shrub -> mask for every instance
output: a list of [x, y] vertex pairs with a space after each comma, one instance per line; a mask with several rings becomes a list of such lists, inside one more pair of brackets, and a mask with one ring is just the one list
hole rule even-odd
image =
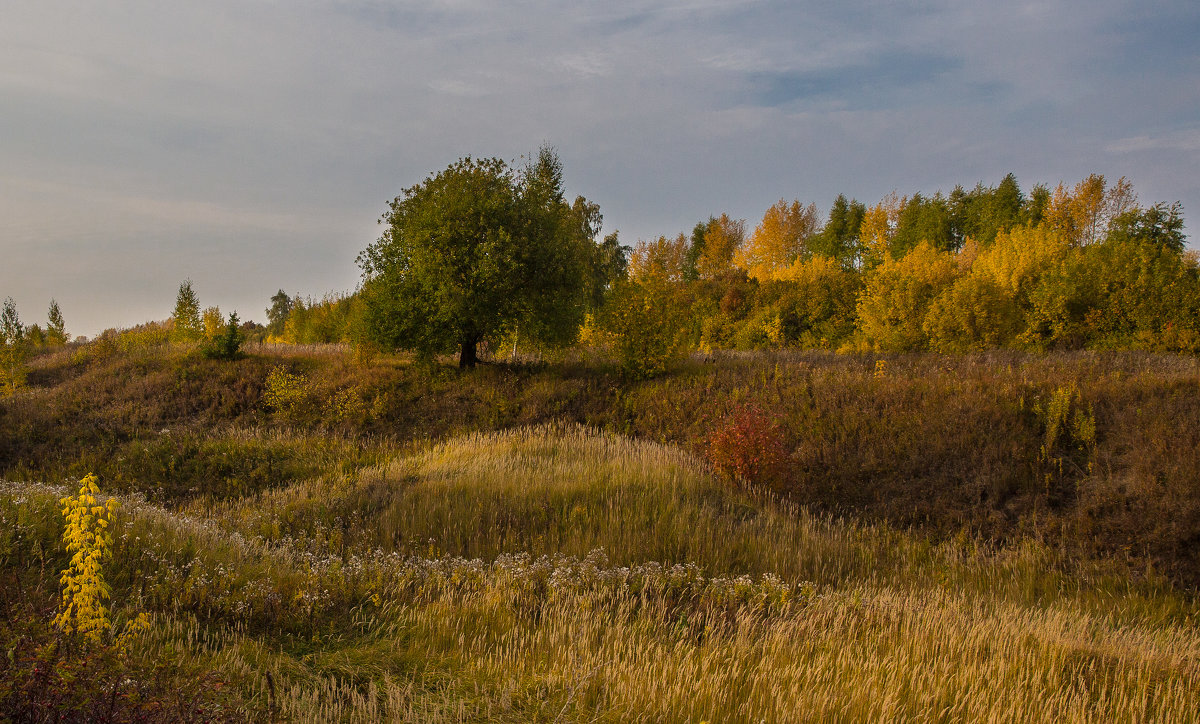
[[721, 472], [746, 482], [771, 484], [776, 482], [780, 476], [787, 458], [782, 428], [756, 405], [743, 405], [734, 411], [722, 426], [710, 433], [707, 442], [707, 454], [714, 467]]
[[238, 316], [235, 312], [230, 314], [229, 319], [222, 333], [209, 339], [202, 348], [203, 355], [207, 358], [231, 361], [244, 357], [241, 348], [243, 337], [240, 330]]
[[312, 387], [305, 375], [292, 373], [283, 365], [278, 365], [270, 370], [266, 379], [266, 388], [263, 394], [263, 403], [269, 408], [290, 421], [295, 422], [308, 417], [315, 411], [312, 399]]
[[687, 344], [686, 311], [681, 289], [671, 282], [653, 277], [640, 281], [623, 281], [616, 284], [596, 320], [604, 341], [615, 353], [624, 374], [632, 379], [644, 379], [662, 374], [674, 360], [682, 356]]

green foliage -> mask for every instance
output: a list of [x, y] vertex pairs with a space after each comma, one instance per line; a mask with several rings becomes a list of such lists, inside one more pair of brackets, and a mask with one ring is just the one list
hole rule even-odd
[[294, 422], [307, 420], [315, 412], [312, 401], [312, 388], [305, 375], [291, 372], [284, 365], [275, 365], [267, 376], [263, 393], [263, 403], [271, 410]]
[[1014, 297], [1009, 292], [987, 276], [971, 274], [960, 278], [933, 300], [922, 326], [933, 351], [947, 353], [963, 353], [1007, 346], [1021, 329], [1021, 316]]
[[200, 303], [189, 279], [182, 283], [179, 289], [174, 310], [172, 316], [173, 323], [172, 336], [173, 341], [195, 341], [203, 335], [204, 329], [201, 317]]
[[2, 311], [0, 311], [0, 388], [4, 395], [11, 395], [24, 385], [27, 372], [25, 365], [28, 354], [28, 342], [25, 328], [21, 323], [14, 300], [10, 296], [4, 300]]
[[233, 312], [229, 316], [228, 320], [220, 333], [208, 338], [201, 348], [202, 355], [209, 359], [232, 361], [243, 358], [245, 356], [241, 349], [244, 338], [240, 328], [240, 324], [237, 313]]
[[1159, 247], [1177, 254], [1184, 253], [1186, 237], [1183, 233], [1182, 205], [1177, 202], [1170, 205], [1160, 203], [1143, 210], [1134, 208], [1114, 218], [1110, 226], [1108, 236], [1109, 242], [1131, 242], [1136, 241]]
[[280, 289], [270, 298], [271, 306], [265, 310], [268, 320], [267, 330], [269, 335], [278, 336], [283, 335], [284, 327], [293, 308], [293, 301], [284, 290]]
[[575, 213], [562, 198], [561, 165], [552, 150], [544, 147], [521, 173], [514, 173], [502, 160], [465, 158], [396, 197], [382, 221], [387, 226], [381, 238], [360, 254], [368, 329], [375, 340], [389, 349], [406, 348], [425, 356], [459, 350], [461, 367], [474, 367], [479, 345], [519, 326], [525, 336], [550, 343], [572, 342], [597, 285], [587, 278], [591, 270], [607, 269], [590, 235], [595, 215], [581, 200]]
[[46, 332], [47, 339], [47, 343], [52, 346], [60, 346], [65, 344], [68, 340], [68, 335], [66, 331], [65, 324], [61, 311], [57, 302], [52, 299], [48, 310], [48, 324]]
[[268, 337], [268, 341], [296, 344], [324, 344], [348, 342], [356, 342], [364, 338], [364, 301], [360, 294], [343, 295], [329, 294], [319, 300], [297, 297], [290, 300], [286, 317], [281, 332]]
[[843, 194], [839, 194], [832, 205], [826, 222], [821, 232], [809, 242], [813, 257], [824, 257], [834, 259], [845, 268], [850, 269], [857, 264], [863, 253], [859, 234], [866, 211], [866, 205], [854, 199], [848, 200]]
[[612, 350], [624, 374], [633, 379], [645, 379], [662, 374], [685, 352], [688, 334], [686, 323], [687, 306], [679, 288], [670, 282], [652, 277], [640, 280], [621, 280], [614, 285], [604, 306], [596, 317], [597, 341]]
[[902, 202], [896, 227], [891, 241], [890, 250], [893, 259], [900, 259], [923, 242], [940, 251], [955, 251], [962, 243], [955, 233], [950, 206], [940, 192], [934, 196], [927, 198], [918, 193]]

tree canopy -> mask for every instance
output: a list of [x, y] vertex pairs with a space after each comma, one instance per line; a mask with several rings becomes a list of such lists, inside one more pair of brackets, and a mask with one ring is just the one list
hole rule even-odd
[[583, 316], [606, 281], [598, 277], [618, 272], [624, 266], [611, 257], [619, 250], [615, 240], [597, 243], [601, 220], [598, 208], [579, 197], [573, 206], [564, 201], [561, 163], [552, 149], [545, 147], [518, 172], [501, 160], [463, 158], [396, 197], [381, 221], [385, 228], [379, 240], [360, 253], [368, 333], [383, 347], [411, 349], [424, 356], [458, 350], [460, 367], [474, 367], [480, 344], [512, 331], [544, 343], [570, 343], [578, 332]]

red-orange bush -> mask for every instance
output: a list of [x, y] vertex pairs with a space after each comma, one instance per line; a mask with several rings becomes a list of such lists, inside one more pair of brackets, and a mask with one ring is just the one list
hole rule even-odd
[[717, 470], [747, 482], [771, 484], [778, 480], [783, 470], [787, 455], [781, 426], [755, 405], [743, 405], [735, 410], [714, 430], [709, 434], [707, 441], [707, 453], [710, 461]]

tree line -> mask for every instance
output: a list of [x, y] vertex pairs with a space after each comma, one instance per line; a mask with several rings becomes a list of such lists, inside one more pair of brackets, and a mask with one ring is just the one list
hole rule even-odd
[[26, 373], [25, 363], [30, 355], [42, 349], [63, 346], [68, 342], [68, 336], [60, 307], [52, 298], [48, 311], [47, 325], [43, 327], [37, 323], [27, 326], [22, 323], [15, 303], [11, 297], [6, 297], [0, 310], [0, 396], [11, 394], [24, 384]]
[[1200, 351], [1200, 277], [1195, 253], [1186, 251], [1182, 209], [1178, 203], [1141, 206], [1130, 182], [1092, 175], [1072, 186], [1035, 186], [1026, 194], [1011, 173], [994, 186], [957, 187], [949, 194], [890, 196], [871, 206], [840, 195], [823, 218], [815, 205], [780, 199], [753, 229], [724, 213], [699, 222], [690, 232], [621, 246], [615, 233], [602, 237], [600, 209], [581, 196], [568, 205], [562, 190], [562, 167], [552, 149], [543, 149], [525, 168], [514, 170], [499, 160], [462, 160], [403, 192], [382, 219], [384, 235], [359, 256], [364, 285], [345, 309], [359, 308], [357, 335], [389, 348], [429, 354], [458, 351], [462, 366], [472, 366], [481, 343], [498, 350], [517, 338], [539, 345], [574, 345], [610, 351], [632, 375], [654, 375], [674, 356], [690, 349], [820, 348], [845, 351], [911, 351], [964, 352], [1000, 347], [1039, 350], [1068, 348]]
[[[1187, 250], [1180, 204], [1141, 205], [1130, 182], [1092, 175], [1072, 186], [1021, 188], [1011, 173], [994, 186], [958, 187], [948, 194], [888, 196], [871, 206], [840, 194], [824, 216], [814, 204], [779, 199], [753, 228], [725, 213], [699, 222], [689, 232], [621, 245], [616, 232], [604, 234], [600, 207], [582, 196], [567, 201], [561, 162], [552, 148], [542, 148], [519, 168], [498, 159], [463, 158], [402, 192], [380, 219], [384, 233], [358, 256], [363, 282], [354, 293], [314, 299], [279, 291], [270, 299], [266, 327], [224, 318], [216, 306], [202, 310], [189, 281], [182, 284], [171, 319], [142, 331], [157, 341], [200, 341], [235, 354], [242, 340], [294, 343], [345, 342], [387, 350], [409, 350], [424, 358], [455, 352], [463, 368], [516, 350], [581, 348], [610, 355], [632, 376], [652, 376], [688, 350], [800, 347], [848, 351], [930, 351], [956, 353], [1002, 347], [1032, 350], [1093, 348], [1200, 352], [1200, 274], [1195, 253]], [[67, 341], [60, 314], [53, 302], [47, 328], [21, 326], [10, 299], [6, 302], [0, 340], [10, 390], [28, 350]]]

